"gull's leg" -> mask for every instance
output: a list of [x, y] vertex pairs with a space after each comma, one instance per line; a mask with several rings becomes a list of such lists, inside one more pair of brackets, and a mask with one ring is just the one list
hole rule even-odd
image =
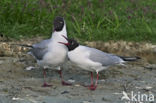
[[46, 69], [44, 67], [43, 70], [44, 82], [42, 86], [43, 87], [51, 87], [52, 85], [47, 84], [46, 81]]
[[98, 85], [99, 75], [99, 73], [97, 73], [97, 77], [95, 85], [96, 87]]
[[62, 74], [62, 70], [60, 68], [59, 72], [62, 84], [62, 85], [67, 86], [73, 85], [72, 84], [64, 81], [63, 78]]
[[94, 86], [93, 81], [93, 72], [91, 72], [91, 84], [90, 85], [80, 84], [85, 87], [89, 87], [89, 88]]
[[88, 88], [91, 90], [95, 90], [98, 84], [99, 74], [97, 71], [97, 78], [95, 84], [96, 85], [92, 85]]
[[91, 72], [91, 85], [89, 86], [93, 86], [93, 72]]

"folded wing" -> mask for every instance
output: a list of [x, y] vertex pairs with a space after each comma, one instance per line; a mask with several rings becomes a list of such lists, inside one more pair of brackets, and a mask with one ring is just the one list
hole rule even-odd
[[32, 47], [33, 47], [30, 51], [30, 52], [36, 59], [41, 60], [42, 60], [44, 56], [48, 51], [48, 45], [50, 41], [50, 39], [46, 39], [48, 40], [44, 40], [39, 43], [33, 45]]
[[99, 50], [94, 48], [89, 48], [88, 46], [88, 49], [90, 53], [89, 57], [92, 61], [101, 63], [103, 66], [107, 66], [123, 63], [124, 62], [121, 58], [115, 55], [103, 52]]

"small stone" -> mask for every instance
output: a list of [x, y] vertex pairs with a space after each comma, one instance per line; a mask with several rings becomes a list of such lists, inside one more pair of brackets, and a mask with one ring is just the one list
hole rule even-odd
[[68, 82], [73, 83], [76, 81], [72, 79], [69, 79]]
[[24, 100], [24, 99], [16, 97], [13, 97], [12, 100]]
[[27, 66], [25, 70], [29, 70], [28, 71], [36, 68], [32, 66], [29, 66], [28, 68]]
[[66, 94], [70, 92], [68, 91], [65, 91], [61, 92], [61, 94]]
[[93, 103], [89, 101], [88, 101], [84, 101], [81, 103]]
[[150, 64], [152, 65], [145, 66], [145, 68], [151, 70], [156, 69], [156, 64]]

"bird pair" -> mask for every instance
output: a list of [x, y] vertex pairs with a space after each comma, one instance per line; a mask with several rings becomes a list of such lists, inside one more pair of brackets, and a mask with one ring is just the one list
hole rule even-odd
[[[51, 86], [46, 83], [45, 78], [46, 75], [45, 68], [47, 66], [53, 67], [59, 70], [60, 76], [62, 80], [62, 84], [65, 85], [71, 85], [71, 84], [64, 81], [62, 75], [61, 68], [60, 68], [64, 62], [65, 62], [67, 57], [68, 57], [70, 61], [79, 67], [83, 69], [91, 72], [91, 85], [87, 86], [91, 90], [95, 90], [97, 86], [99, 77], [99, 72], [106, 69], [110, 66], [118, 64], [122, 64], [121, 65], [127, 61], [134, 61], [140, 58], [135, 57], [123, 57], [112, 54], [106, 53], [94, 48], [92, 48], [85, 46], [79, 44], [76, 40], [72, 39], [68, 39], [67, 36], [66, 25], [65, 20], [61, 17], [56, 17], [54, 21], [54, 33], [53, 31], [52, 36], [50, 39], [44, 40], [37, 44], [32, 45], [32, 49], [30, 50], [30, 54], [31, 54], [36, 58], [38, 65], [42, 66], [44, 69], [43, 68], [44, 74], [44, 83], [43, 85], [44, 87]], [[93, 73], [95, 70], [97, 74], [97, 78], [95, 84], [93, 82]]]

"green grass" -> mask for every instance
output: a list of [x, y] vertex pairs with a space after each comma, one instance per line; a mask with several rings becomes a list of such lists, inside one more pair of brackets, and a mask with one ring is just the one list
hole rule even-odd
[[116, 40], [137, 41], [156, 42], [156, 4], [155, 0], [0, 0], [0, 34], [13, 38], [19, 39], [25, 37], [43, 36], [47, 37], [51, 37], [53, 19], [57, 16], [60, 15], [64, 17], [67, 23], [67, 28], [69, 37], [77, 38], [82, 41], [89, 40], [89, 41], [96, 40], [108, 41], [109, 40]]

